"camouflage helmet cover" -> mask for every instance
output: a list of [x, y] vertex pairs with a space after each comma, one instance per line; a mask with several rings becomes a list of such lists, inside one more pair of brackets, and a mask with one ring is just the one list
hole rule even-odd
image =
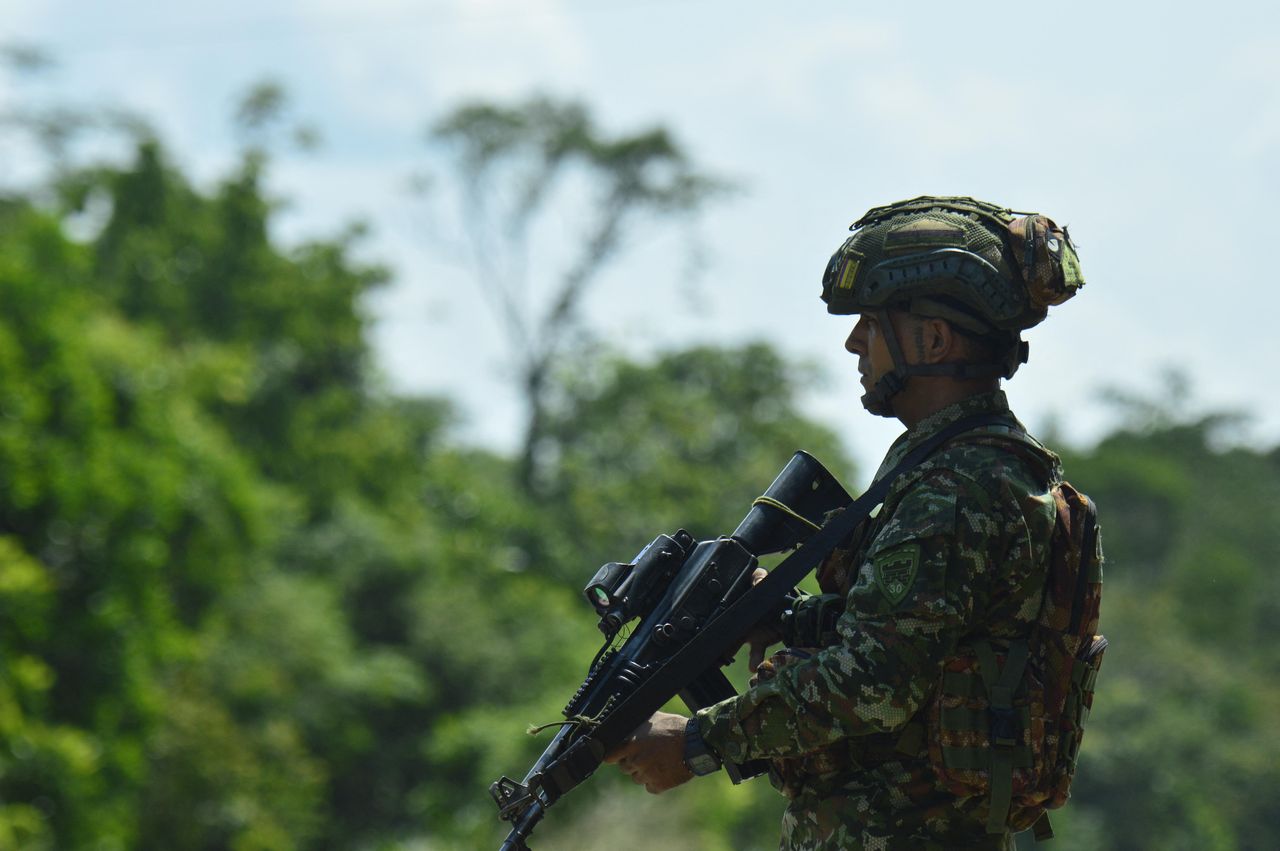
[[967, 197], [923, 196], [870, 210], [849, 228], [854, 232], [833, 255], [825, 271], [822, 297], [832, 314], [848, 314], [900, 308], [916, 314], [944, 318], [969, 331], [980, 334], [1001, 331], [1017, 333], [1044, 320], [1048, 307], [1068, 300], [1084, 283], [1077, 254], [1066, 230], [1043, 215], [1021, 213]]

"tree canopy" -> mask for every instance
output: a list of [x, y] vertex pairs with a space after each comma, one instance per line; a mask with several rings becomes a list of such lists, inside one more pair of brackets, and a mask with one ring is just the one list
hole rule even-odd
[[[543, 485], [543, 457], [554, 450], [548, 443], [548, 407], [556, 389], [553, 376], [580, 347], [588, 329], [583, 324], [583, 302], [602, 274], [635, 239], [635, 232], [646, 224], [691, 216], [730, 187], [726, 180], [702, 172], [667, 128], [660, 126], [630, 134], [611, 134], [598, 126], [585, 105], [536, 96], [512, 105], [473, 101], [457, 107], [433, 124], [430, 138], [448, 153], [450, 166], [444, 172], [454, 187], [462, 232], [446, 235], [465, 246], [474, 281], [503, 325], [506, 343], [519, 365], [519, 389], [527, 410], [517, 480], [532, 494]], [[555, 244], [568, 247], [565, 257], [549, 257], [535, 245], [550, 223], [556, 225]]]

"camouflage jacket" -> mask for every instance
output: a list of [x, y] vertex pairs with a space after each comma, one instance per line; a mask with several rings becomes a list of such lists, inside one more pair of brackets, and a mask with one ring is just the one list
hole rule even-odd
[[[1025, 636], [1037, 614], [1044, 584], [1055, 507], [1048, 488], [1062, 476], [1057, 457], [1043, 449], [1043, 465], [1032, 464], [998, 440], [973, 442], [973, 437], [1009, 431], [998, 425], [963, 434], [896, 481], [876, 515], [861, 525], [818, 571], [823, 590], [844, 595], [844, 607], [830, 645], [782, 652], [765, 664], [753, 685], [739, 696], [699, 712], [704, 740], [729, 760], [773, 759], [775, 782], [791, 800], [783, 820], [783, 849], [1012, 848], [1012, 839], [985, 833], [986, 800], [956, 798], [936, 786], [913, 719], [934, 694], [944, 661], [967, 636], [1001, 639]], [[894, 442], [876, 477], [883, 476], [923, 439], [964, 416], [1009, 410], [1002, 391], [966, 398], [917, 424]]]

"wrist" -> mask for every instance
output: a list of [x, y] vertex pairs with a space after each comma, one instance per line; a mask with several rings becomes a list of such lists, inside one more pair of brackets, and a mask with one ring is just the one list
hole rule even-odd
[[684, 746], [684, 764], [694, 776], [703, 776], [713, 773], [721, 768], [723, 762], [719, 755], [703, 740], [699, 721], [696, 715], [687, 722], [685, 727]]

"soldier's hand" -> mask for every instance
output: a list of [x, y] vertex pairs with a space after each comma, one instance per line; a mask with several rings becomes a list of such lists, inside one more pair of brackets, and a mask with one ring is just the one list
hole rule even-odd
[[659, 794], [686, 782], [693, 776], [684, 762], [685, 729], [688, 719], [680, 714], [657, 712], [620, 745], [605, 756], [605, 763], [614, 763], [636, 783], [643, 785], [651, 794]]
[[[761, 625], [752, 629], [744, 639], [743, 643], [749, 647], [748, 668], [750, 673], [755, 673], [761, 663], [765, 659], [768, 647], [782, 640], [781, 630], [775, 625]], [[753, 572], [752, 579], [752, 586], [757, 585], [767, 577], [768, 573], [764, 568], [757, 567]]]

